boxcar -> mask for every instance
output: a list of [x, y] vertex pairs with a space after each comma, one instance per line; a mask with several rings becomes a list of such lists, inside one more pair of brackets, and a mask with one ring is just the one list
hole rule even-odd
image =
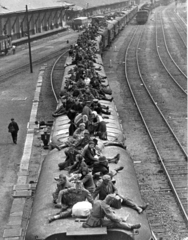
[[136, 19], [137, 23], [140, 24], [145, 24], [147, 22], [149, 13], [148, 12], [147, 10], [139, 10], [141, 11], [137, 12]]
[[81, 27], [88, 27], [89, 19], [86, 17], [78, 17], [80, 18], [76, 18], [74, 19], [72, 25], [73, 23], [73, 29], [76, 30], [77, 30]]

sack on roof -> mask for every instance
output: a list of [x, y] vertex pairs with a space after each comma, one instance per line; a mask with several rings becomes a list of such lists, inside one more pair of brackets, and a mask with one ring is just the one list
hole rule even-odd
[[89, 216], [90, 212], [92, 208], [92, 204], [91, 203], [86, 201], [81, 201], [83, 202], [79, 202], [74, 205], [73, 204], [72, 212], [72, 216], [75, 217], [85, 217]]

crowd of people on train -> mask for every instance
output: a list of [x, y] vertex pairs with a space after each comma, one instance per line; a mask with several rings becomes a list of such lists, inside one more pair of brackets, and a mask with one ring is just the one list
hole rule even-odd
[[75, 67], [69, 71], [68, 76], [65, 82], [65, 87], [61, 94], [61, 106], [52, 114], [55, 117], [66, 114], [70, 120], [69, 135], [68, 141], [62, 145], [54, 146], [60, 151], [64, 151], [66, 159], [58, 165], [59, 170], [67, 170], [67, 175], [62, 173], [56, 178], [57, 184], [56, 190], [52, 193], [54, 207], [59, 208], [59, 212], [49, 219], [49, 223], [59, 219], [70, 217], [72, 214], [72, 209], [75, 204], [86, 200], [91, 203], [92, 209], [89, 215], [83, 224], [83, 228], [105, 226], [108, 228], [120, 228], [130, 230], [141, 228], [141, 224], [131, 224], [127, 223], [127, 217], [122, 218], [117, 215], [112, 208], [119, 208], [122, 206], [127, 206], [135, 210], [140, 214], [146, 209], [147, 205], [139, 206], [134, 202], [126, 197], [121, 195], [116, 187], [116, 182], [113, 177], [123, 169], [122, 165], [114, 170], [110, 170], [109, 163], [117, 164], [121, 156], [118, 154], [110, 158], [102, 155], [97, 138], [107, 141], [108, 139], [105, 119], [111, 114], [109, 107], [101, 104], [99, 100], [104, 99], [112, 102], [111, 91], [105, 80], [106, 77], [100, 74], [101, 66], [96, 64], [98, 50], [97, 49], [95, 39], [98, 35], [99, 26], [95, 24], [91, 24], [78, 38], [77, 42], [74, 46], [70, 46], [69, 55], [71, 60], [69, 64]]

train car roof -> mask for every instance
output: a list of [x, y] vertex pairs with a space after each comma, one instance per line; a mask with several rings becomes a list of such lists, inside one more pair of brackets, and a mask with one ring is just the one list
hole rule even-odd
[[92, 19], [98, 18], [99, 20], [100, 18], [103, 19], [105, 18], [105, 16], [99, 15], [97, 16], [93, 16]]
[[74, 20], [88, 20], [88, 17], [77, 17], [79, 18], [75, 18]]
[[[54, 179], [54, 177], [58, 177], [60, 172], [58, 169], [57, 164], [65, 160], [65, 155], [63, 149], [62, 151], [52, 150], [42, 164], [42, 169], [37, 187], [34, 203], [29, 225], [27, 231], [25, 240], [37, 240], [36, 236], [40, 239], [46, 239], [69, 240], [76, 239], [67, 236], [67, 234], [76, 229], [78, 234], [82, 229], [81, 223], [75, 222], [74, 218], [61, 219], [56, 221], [49, 224], [47, 219], [58, 212], [58, 209], [54, 208], [52, 201], [52, 193], [55, 189], [57, 183]], [[133, 165], [132, 160], [129, 156], [124, 149], [117, 146], [110, 146], [104, 148], [103, 153], [106, 156], [113, 156], [118, 153], [120, 153], [120, 160], [118, 165], [124, 166], [124, 170], [115, 177], [116, 181], [116, 186], [121, 194], [134, 201], [138, 204], [143, 204], [141, 198]], [[138, 223], [142, 224], [138, 234], [134, 236], [136, 240], [149, 240], [151, 234], [145, 214], [139, 214], [134, 210], [130, 208], [126, 207], [122, 207], [122, 208], [115, 211], [121, 216], [125, 218], [125, 215], [130, 214], [130, 215], [127, 221], [132, 224]], [[129, 231], [117, 230], [116, 228], [116, 239], [126, 239], [124, 238], [118, 238], [118, 231], [124, 235], [128, 236], [132, 239], [133, 232]], [[118, 166], [114, 164], [109, 164], [111, 170]], [[95, 238], [95, 236], [88, 236], [92, 239], [103, 239], [103, 237], [99, 238]], [[81, 238], [75, 237], [78, 239], [89, 239], [81, 236]]]

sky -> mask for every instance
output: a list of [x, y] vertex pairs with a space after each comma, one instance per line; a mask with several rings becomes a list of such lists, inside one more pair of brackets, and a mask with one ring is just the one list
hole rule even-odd
[[6, 13], [25, 10], [25, 6], [28, 5], [28, 9], [32, 9], [45, 8], [49, 7], [62, 6], [62, 2], [72, 3], [85, 9], [88, 2], [88, 7], [89, 7], [106, 4], [123, 1], [124, 0], [64, 0], [66, 1], [62, 0], [0, 0], [0, 14], [2, 13]]

